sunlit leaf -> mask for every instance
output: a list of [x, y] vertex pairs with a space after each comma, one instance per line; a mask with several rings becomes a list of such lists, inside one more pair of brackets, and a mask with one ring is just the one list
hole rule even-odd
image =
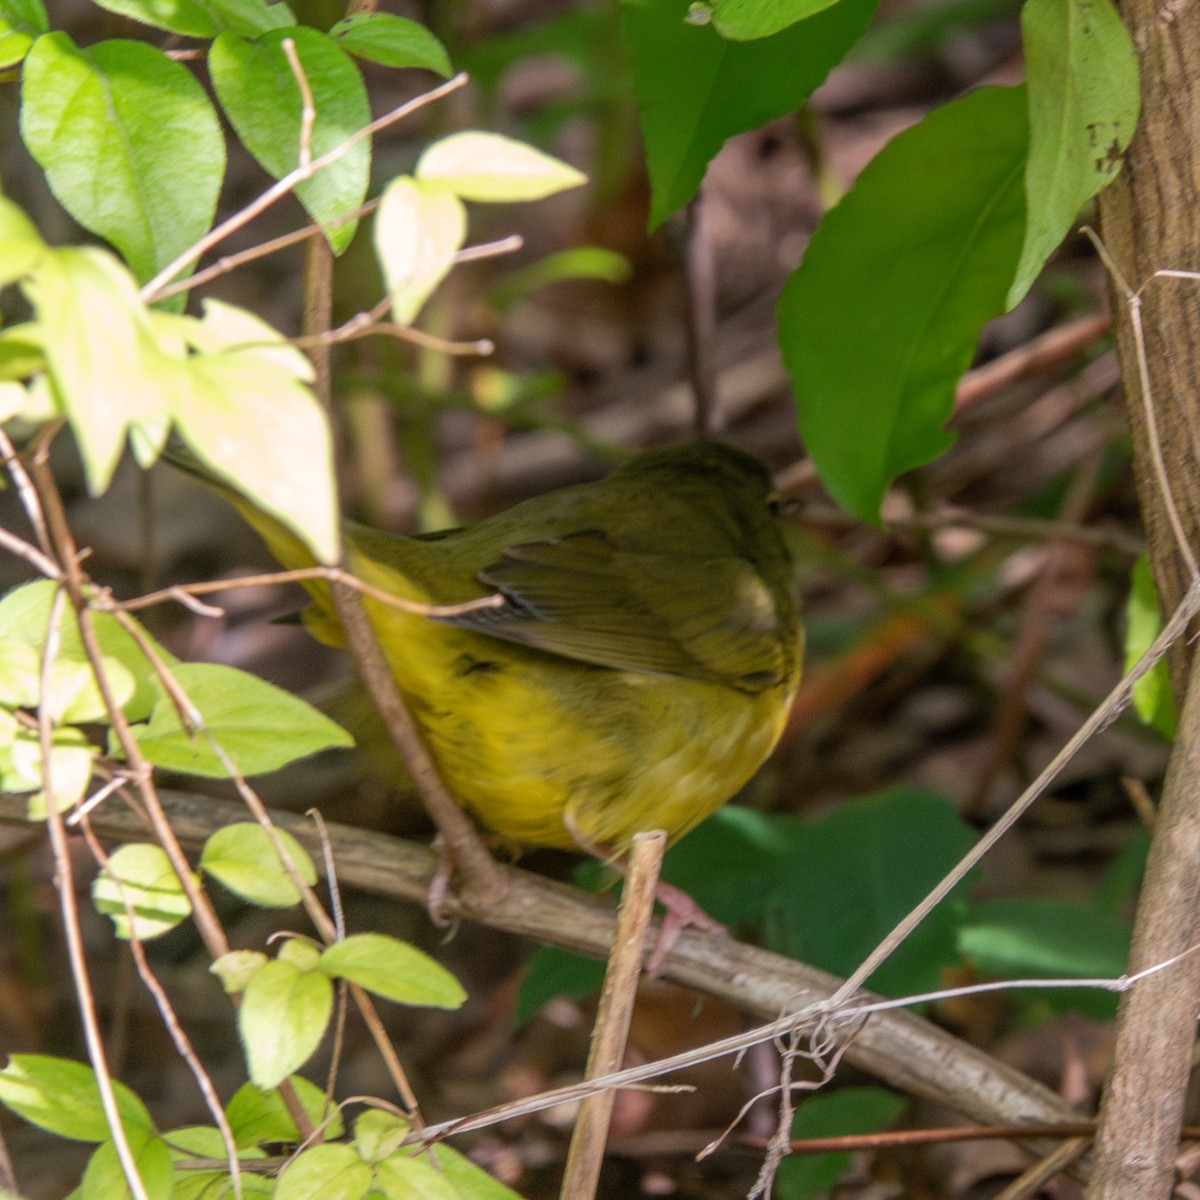
[[215, 778], [229, 777], [231, 764], [242, 775], [253, 775], [275, 770], [289, 762], [329, 747], [353, 745], [350, 735], [298, 697], [235, 668], [217, 664], [189, 663], [174, 667], [173, 676], [202, 716], [204, 727], [220, 747], [220, 754], [203, 733], [186, 728], [172, 699], [164, 692], [146, 724], [135, 731], [142, 751], [151, 762], [166, 769]]
[[[285, 870], [266, 830], [254, 821], [228, 825], [217, 831], [206, 841], [200, 860], [200, 867], [232, 891], [251, 903], [265, 907], [288, 907], [299, 902], [301, 895]], [[316, 883], [316, 870], [309, 856], [292, 835], [277, 828], [275, 834], [285, 847], [299, 876], [310, 886]]]
[[415, 67], [424, 68], [445, 77], [452, 75], [452, 67], [446, 51], [439, 39], [424, 26], [414, 21], [385, 12], [356, 12], [340, 20], [330, 29], [329, 34], [342, 48], [358, 57], [394, 68]]
[[411, 323], [429, 296], [449, 271], [466, 235], [466, 213], [460, 200], [449, 189], [403, 176], [393, 181], [384, 192], [375, 220], [375, 245], [391, 298], [393, 314], [398, 323], [407, 325]]
[[533, 201], [585, 184], [587, 178], [583, 173], [533, 147], [493, 133], [468, 131], [448, 136], [430, 145], [421, 156], [414, 171], [417, 181], [440, 184], [464, 199], [487, 202]]
[[192, 913], [191, 904], [166, 853], [157, 844], [131, 843], [116, 849], [97, 877], [92, 888], [93, 902], [98, 911], [111, 917], [118, 937], [128, 940], [131, 936], [146, 941], [174, 928]]
[[116, 245], [141, 281], [148, 279], [207, 232], [212, 222], [225, 167], [225, 148], [217, 117], [203, 88], [188, 69], [148, 43], [122, 40], [104, 41], [81, 50], [63, 32], [40, 37], [28, 56], [22, 71], [21, 129], [24, 143], [43, 169], [56, 197], [78, 222]]
[[238, 1012], [238, 1026], [251, 1080], [263, 1090], [276, 1087], [312, 1055], [325, 1034], [333, 1007], [333, 984], [327, 976], [318, 971], [303, 972], [289, 962], [272, 961], [255, 974], [242, 994], [242, 1003]]
[[[335, 149], [372, 120], [366, 91], [357, 67], [330, 37], [312, 28], [301, 26], [271, 31], [250, 42], [227, 31], [213, 42], [207, 61], [217, 98], [242, 142], [265, 170], [278, 180], [300, 166], [303, 103], [300, 87], [282, 46], [285, 38], [291, 39], [312, 95], [315, 114], [309, 147], [314, 160]], [[369, 183], [370, 141], [364, 138], [319, 172], [298, 185], [295, 193], [314, 221], [329, 222], [361, 207]], [[328, 229], [325, 234], [336, 254], [342, 252], [354, 236], [355, 221]]]
[[456, 979], [445, 968], [416, 948], [395, 938], [374, 932], [350, 936], [329, 946], [321, 955], [320, 968], [330, 976], [344, 979], [384, 998], [401, 1003], [454, 1009], [466, 1000], [466, 993]]

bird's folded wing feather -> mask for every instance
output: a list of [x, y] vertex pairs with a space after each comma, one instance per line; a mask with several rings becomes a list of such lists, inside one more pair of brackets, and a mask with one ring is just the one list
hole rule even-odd
[[755, 692], [777, 684], [787, 674], [790, 648], [784, 645], [774, 595], [750, 562], [734, 557], [691, 558], [683, 555], [636, 553], [620, 550], [601, 532], [585, 531], [556, 540], [511, 546], [478, 575], [480, 582], [503, 593], [506, 605], [451, 618], [451, 623], [520, 644], [610, 668], [672, 674], [713, 681]]

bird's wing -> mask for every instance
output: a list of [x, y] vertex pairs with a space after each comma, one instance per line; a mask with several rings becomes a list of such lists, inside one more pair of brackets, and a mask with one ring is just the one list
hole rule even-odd
[[452, 624], [588, 663], [625, 670], [673, 674], [724, 683], [744, 690], [759, 691], [781, 682], [788, 672], [792, 652], [771, 590], [750, 563], [737, 557], [691, 558], [669, 554], [632, 553], [618, 549], [602, 532], [584, 531], [555, 540], [514, 545], [478, 574], [482, 583], [501, 592], [508, 602], [501, 608], [481, 610], [449, 619]]

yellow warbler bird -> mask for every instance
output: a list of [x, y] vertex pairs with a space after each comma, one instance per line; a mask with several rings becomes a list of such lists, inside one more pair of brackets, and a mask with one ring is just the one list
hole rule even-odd
[[[488, 829], [518, 843], [619, 855], [639, 831], [664, 828], [675, 841], [729, 799], [756, 772], [780, 734], [800, 676], [801, 630], [791, 587], [792, 569], [766, 470], [743, 452], [715, 444], [695, 444], [635, 456], [602, 481], [570, 486], [533, 498], [473, 526], [427, 537], [401, 537], [348, 523], [345, 532], [349, 568], [361, 579], [398, 597], [430, 605], [453, 605], [499, 592], [504, 604], [435, 620], [366, 599], [366, 610], [394, 677], [452, 794]], [[206, 474], [255, 526], [274, 555], [289, 569], [313, 564], [312, 555], [283, 526]], [[308, 585], [315, 602], [303, 619], [318, 639], [336, 644], [342, 640], [325, 583]]]

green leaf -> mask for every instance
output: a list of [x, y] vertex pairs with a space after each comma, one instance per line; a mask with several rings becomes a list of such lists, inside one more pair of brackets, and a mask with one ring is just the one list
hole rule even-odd
[[[816, 821], [799, 823], [791, 852], [766, 883], [769, 888], [766, 945], [840, 975], [851, 973], [901, 918], [910, 911], [975, 842], [975, 832], [959, 818], [950, 802], [935, 794], [900, 786], [853, 802]], [[965, 881], [930, 914], [869, 980], [868, 986], [888, 997], [928, 990], [939, 985], [942, 968], [958, 960], [957, 933], [965, 912]]]
[[[29, 274], [38, 264], [47, 248], [30, 219], [17, 205], [7, 198], [0, 196], [0, 288]], [[0, 48], [3, 44], [3, 35], [0, 35]]]
[[[222, 827], [206, 841], [200, 860], [201, 868], [243, 899], [262, 907], [289, 907], [299, 902], [302, 897], [285, 870], [266, 830], [257, 823], [248, 822]], [[274, 831], [286, 849], [298, 874], [310, 887], [316, 883], [317, 875], [312, 860], [292, 835], [280, 829]]]
[[[9, 591], [0, 601], [0, 696], [13, 706], [40, 706], [40, 678], [35, 676], [29, 691], [23, 691], [21, 680], [28, 684], [30, 664], [40, 664], [56, 583], [41, 579]], [[135, 721], [147, 718], [157, 696], [157, 679], [152, 666], [136, 641], [110, 613], [92, 612], [92, 624], [105, 668], [127, 718]], [[50, 706], [52, 718], [79, 721], [106, 720], [106, 711], [90, 671], [74, 611], [68, 605], [63, 609], [60, 627], [61, 644], [58, 659], [67, 678], [58, 682], [58, 664], [52, 672]], [[141, 637], [166, 666], [178, 661], [138, 625]], [[87, 670], [89, 681], [86, 687], [70, 679], [71, 671]], [[130, 694], [124, 681], [132, 678], [134, 687]]]
[[237, 994], [243, 991], [253, 977], [270, 961], [266, 954], [259, 951], [247, 950], [237, 950], [228, 952], [215, 959], [209, 969], [220, 981], [227, 994]]
[[1140, 109], [1139, 76], [1135, 52], [1130, 38], [1110, 0], [1026, 0], [1021, 19], [1027, 74], [1030, 140], [1025, 179], [1028, 220], [1020, 261], [1008, 294], [1007, 308], [1019, 302], [1074, 222], [1080, 209], [1118, 174], [1136, 126]]
[[146, 43], [113, 39], [81, 50], [62, 32], [42, 36], [27, 56], [22, 75], [21, 131], [24, 142], [44, 170], [55, 197], [82, 225], [115, 244], [143, 283], [209, 231], [226, 166], [224, 143], [217, 118], [203, 88], [187, 68]]
[[164, 352], [130, 275], [114, 256], [99, 248], [87, 247], [48, 251], [23, 288], [37, 311], [38, 326], [56, 393], [78, 441], [92, 495], [101, 494], [108, 486], [131, 425], [147, 422], [160, 427], [170, 412], [179, 367]]
[[694, 24], [704, 24], [710, 21], [721, 36], [734, 41], [748, 41], [770, 36], [829, 7], [836, 0], [717, 0], [713, 3], [698, 0], [690, 7], [688, 21]]
[[558, 996], [581, 1000], [598, 991], [604, 981], [606, 963], [589, 959], [557, 947], [542, 946], [536, 949], [526, 965], [513, 1014], [513, 1023], [519, 1027], [529, 1020], [548, 1002]]
[[375, 1108], [369, 1108], [356, 1119], [354, 1127], [354, 1144], [356, 1151], [365, 1162], [376, 1164], [391, 1155], [401, 1144], [412, 1128], [411, 1121], [391, 1113]]
[[427, 69], [447, 78], [452, 74], [452, 66], [442, 42], [423, 25], [409, 19], [382, 12], [358, 12], [339, 20], [329, 31], [329, 36], [345, 50], [355, 56], [393, 68], [415, 67]]
[[251, 37], [274, 30], [296, 26], [296, 19], [288, 5], [284, 2], [268, 3], [264, 0], [204, 0], [205, 7], [219, 25], [247, 37]]
[[431, 958], [407, 943], [382, 934], [368, 933], [349, 936], [329, 947], [321, 954], [320, 969], [334, 978], [342, 978], [384, 998], [400, 1003], [451, 1009], [458, 1008], [466, 998], [466, 993], [453, 975]]
[[187, 376], [176, 389], [174, 414], [179, 433], [198, 458], [239, 491], [298, 534], [320, 562], [331, 563], [338, 559], [340, 538], [329, 428], [324, 412], [306, 384], [311, 377], [311, 365], [273, 329], [248, 312], [214, 301], [207, 301], [202, 323], [189, 319], [183, 323], [189, 342], [202, 352], [187, 361]]
[[986, 88], [944, 106], [896, 138], [865, 168], [852, 190], [826, 216], [808, 246], [801, 266], [788, 282], [778, 307], [780, 343], [796, 396], [803, 440], [826, 487], [840, 504], [865, 521], [877, 521], [882, 497], [895, 476], [940, 454], [954, 439], [942, 427], [951, 410], [957, 381], [969, 365], [982, 323], [1003, 310], [1024, 232], [1023, 176], [1027, 133], [1023, 88]]
[[238, 1014], [238, 1025], [251, 1081], [264, 1090], [276, 1087], [313, 1054], [325, 1034], [333, 1007], [333, 984], [320, 971], [302, 972], [291, 963], [274, 961], [262, 968], [246, 987]]
[[[161, 1138], [141, 1132], [129, 1134], [129, 1141], [138, 1173], [149, 1200], [171, 1200], [173, 1192], [173, 1164], [167, 1147]], [[81, 1200], [131, 1200], [133, 1194], [126, 1180], [114, 1143], [110, 1140], [101, 1144], [90, 1158], [82, 1178], [79, 1194]]]
[[[903, 1111], [907, 1103], [904, 1097], [881, 1089], [869, 1087], [848, 1087], [832, 1092], [813, 1095], [800, 1104], [793, 1120], [791, 1135], [795, 1140], [873, 1133], [882, 1130]], [[827, 1193], [850, 1168], [852, 1157], [851, 1152], [836, 1152], [829, 1154], [794, 1156], [783, 1159], [775, 1179], [774, 1192], [779, 1200], [804, 1200]]]
[[351, 1147], [343, 1144], [326, 1143], [303, 1151], [290, 1162], [279, 1177], [273, 1196], [275, 1200], [360, 1200], [371, 1189], [372, 1169], [361, 1160]]
[[[265, 170], [279, 180], [299, 166], [303, 107], [300, 89], [282, 48], [283, 38], [291, 38], [312, 94], [316, 114], [311, 133], [311, 153], [314, 160], [335, 149], [372, 120], [366, 91], [357, 67], [329, 36], [307, 26], [267, 32], [251, 43], [229, 32], [221, 34], [213, 44], [207, 61], [217, 98], [242, 142]], [[369, 181], [370, 143], [364, 138], [331, 164], [297, 186], [296, 195], [315, 222], [329, 222], [356, 210], [364, 202]], [[325, 231], [334, 253], [341, 253], [352, 240], [357, 222], [348, 222]]]
[[464, 1200], [521, 1200], [517, 1193], [498, 1181], [459, 1152], [447, 1145], [438, 1144], [423, 1152], [416, 1145], [401, 1152], [431, 1162], [442, 1175], [453, 1184]]
[[[191, 905], [167, 855], [159, 846], [150, 844], [127, 844], [116, 850], [96, 878], [92, 890], [93, 902], [97, 911], [112, 918], [118, 937], [128, 940], [131, 936], [143, 940], [154, 938], [174, 928], [192, 913]], [[129, 917], [130, 908], [133, 914], [132, 926]]]
[[[254, 775], [272, 771], [288, 763], [330, 747], [353, 745], [350, 735], [305, 702], [275, 686], [230, 666], [191, 662], [175, 667], [172, 674], [202, 716], [203, 724], [241, 775]], [[151, 763], [166, 769], [213, 778], [227, 778], [231, 771], [203, 734], [186, 729], [174, 704], [164, 689], [146, 725], [135, 730], [141, 749]]]
[[[78, 804], [83, 798], [90, 780], [97, 751], [79, 730], [70, 727], [53, 730], [50, 763], [48, 775], [57, 811], [64, 812]], [[24, 730], [11, 744], [11, 758], [13, 776], [6, 780], [7, 786], [18, 792], [31, 788], [39, 789], [27, 799], [27, 818], [32, 821], [45, 820], [48, 810], [42, 752], [38, 736]]]
[[[294, 1143], [300, 1140], [299, 1131], [278, 1090], [264, 1090], [249, 1082], [238, 1089], [226, 1107], [226, 1115], [238, 1146], [244, 1148], [270, 1143]], [[312, 1125], [322, 1125], [326, 1137], [333, 1140], [343, 1135], [344, 1127], [340, 1114], [330, 1104], [323, 1090], [302, 1077], [294, 1076], [288, 1081]]]
[[[0, 0], [0, 68], [13, 66], [22, 60], [35, 39], [49, 30], [48, 18], [42, 0]], [[0, 262], [4, 262], [4, 255], [0, 252]]]
[[[0, 1074], [0, 1103], [30, 1123], [57, 1136], [87, 1142], [101, 1142], [108, 1139], [110, 1132], [102, 1106], [94, 1072], [90, 1066], [66, 1059], [32, 1054], [13, 1054]], [[117, 1081], [112, 1081], [117, 1107], [125, 1131], [154, 1134], [154, 1125], [144, 1104], [129, 1088]]]
[[[973, 905], [958, 938], [961, 953], [982, 973], [1003, 978], [1019, 977], [1116, 979], [1126, 970], [1131, 932], [1124, 922], [1097, 907], [1047, 898], [998, 898]], [[1056, 989], [1036, 992], [1036, 999], [1055, 1012], [1078, 1011], [1101, 1020], [1115, 1016], [1117, 997], [1111, 991], [1086, 989]]]
[[582, 279], [596, 279], [616, 285], [627, 282], [633, 272], [629, 258], [610, 250], [596, 246], [578, 246], [548, 255], [526, 267], [513, 272], [490, 292], [492, 303], [502, 309], [510, 306], [518, 300], [542, 288], [563, 281]]
[[464, 1200], [468, 1196], [474, 1197], [473, 1193], [466, 1193], [458, 1189], [448, 1176], [431, 1164], [426, 1157], [418, 1158], [408, 1154], [395, 1154], [376, 1165], [376, 1184], [388, 1200]]
[[186, 36], [212, 38], [225, 29], [250, 37], [262, 32], [295, 24], [295, 18], [285, 3], [270, 5], [261, 0], [96, 0], [100, 6], [151, 26]]
[[980, 971], [997, 976], [1021, 975], [1038, 977], [1115, 978], [1124, 970], [1128, 956], [1130, 931], [1119, 919], [1090, 906], [1048, 898], [996, 898], [974, 904], [958, 938], [962, 952]]
[[[1132, 566], [1130, 592], [1125, 608], [1126, 626], [1124, 669], [1127, 673], [1152, 644], [1162, 630], [1162, 616], [1156, 589], [1146, 555], [1142, 553]], [[1163, 657], [1134, 686], [1132, 696], [1135, 710], [1142, 721], [1158, 731], [1164, 738], [1174, 741], [1177, 727], [1177, 717], [1167, 660]]]
[[[172, 1130], [164, 1136], [173, 1159], [198, 1158], [226, 1160], [228, 1152], [219, 1130], [211, 1126], [192, 1126]], [[170, 1200], [236, 1200], [229, 1171], [200, 1171], [190, 1169], [177, 1171]], [[274, 1188], [274, 1179], [243, 1170], [241, 1176], [242, 1196], [259, 1197], [270, 1196]], [[256, 1149], [243, 1149], [238, 1152], [239, 1159], [244, 1161], [264, 1158], [264, 1154]]]
[[440, 184], [464, 199], [482, 202], [513, 202], [538, 200], [584, 184], [588, 179], [582, 172], [528, 145], [494, 133], [466, 131], [451, 135], [432, 144], [422, 153], [414, 171], [417, 181]]
[[461, 201], [448, 188], [402, 176], [393, 181], [384, 191], [375, 221], [375, 245], [391, 298], [393, 315], [398, 324], [409, 325], [450, 269], [466, 235], [466, 213]]
[[622, 0], [622, 28], [632, 55], [635, 89], [652, 190], [649, 228], [653, 229], [694, 197], [708, 164], [728, 138], [798, 109], [866, 29], [878, 0], [842, 0], [820, 13], [767, 39], [751, 43], [729, 43], [711, 28], [686, 24], [689, 0]]

